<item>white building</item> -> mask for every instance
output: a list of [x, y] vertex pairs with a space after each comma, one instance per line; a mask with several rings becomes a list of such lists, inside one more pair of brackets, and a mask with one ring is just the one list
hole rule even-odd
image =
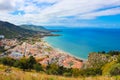
[[0, 39], [2, 39], [6, 37], [4, 35], [0, 35]]
[[19, 59], [23, 57], [23, 54], [18, 52], [12, 52], [9, 56], [15, 59]]

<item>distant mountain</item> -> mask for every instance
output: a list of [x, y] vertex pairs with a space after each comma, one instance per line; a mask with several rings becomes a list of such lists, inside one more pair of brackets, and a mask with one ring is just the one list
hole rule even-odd
[[51, 32], [42, 26], [30, 25], [22, 25], [19, 27], [26, 29], [36, 31], [44, 32], [47, 33], [45, 32], [49, 33]]
[[20, 27], [11, 23], [2, 21], [0, 21], [0, 35], [3, 35], [7, 38], [11, 38], [20, 37], [25, 36], [23, 37], [27, 36], [31, 36], [37, 33], [37, 31], [28, 30]]

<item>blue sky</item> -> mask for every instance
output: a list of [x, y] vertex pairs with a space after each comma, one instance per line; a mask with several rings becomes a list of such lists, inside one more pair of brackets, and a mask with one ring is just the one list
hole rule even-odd
[[120, 28], [120, 0], [0, 0], [0, 20], [7, 21], [18, 25], [23, 24], [30, 24], [48, 26], [59, 26], [76, 27], [95, 27], [102, 28], [100, 27], [111, 28]]

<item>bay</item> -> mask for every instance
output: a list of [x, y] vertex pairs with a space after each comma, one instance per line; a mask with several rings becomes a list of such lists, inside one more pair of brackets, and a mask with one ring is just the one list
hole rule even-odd
[[56, 34], [61, 34], [61, 36], [50, 37], [46, 37], [45, 40], [46, 41], [51, 45], [56, 48], [60, 48], [59, 49], [69, 53], [75, 56], [80, 58], [87, 59], [89, 54], [89, 53], [94, 52], [103, 51], [120, 50], [120, 29], [113, 29], [97, 28], [61, 28], [63, 29], [59, 29], [59, 30], [63, 31]]

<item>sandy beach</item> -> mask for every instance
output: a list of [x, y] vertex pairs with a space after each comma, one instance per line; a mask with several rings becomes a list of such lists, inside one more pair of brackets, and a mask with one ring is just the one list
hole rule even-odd
[[45, 44], [50, 47], [57, 51], [58, 53], [62, 53], [63, 54], [68, 55], [77, 59], [82, 60], [83, 60], [83, 62], [87, 60], [88, 59], [81, 58], [71, 54], [71, 53], [66, 52], [58, 48], [56, 48], [51, 45], [43, 38], [44, 39], [42, 39]]

